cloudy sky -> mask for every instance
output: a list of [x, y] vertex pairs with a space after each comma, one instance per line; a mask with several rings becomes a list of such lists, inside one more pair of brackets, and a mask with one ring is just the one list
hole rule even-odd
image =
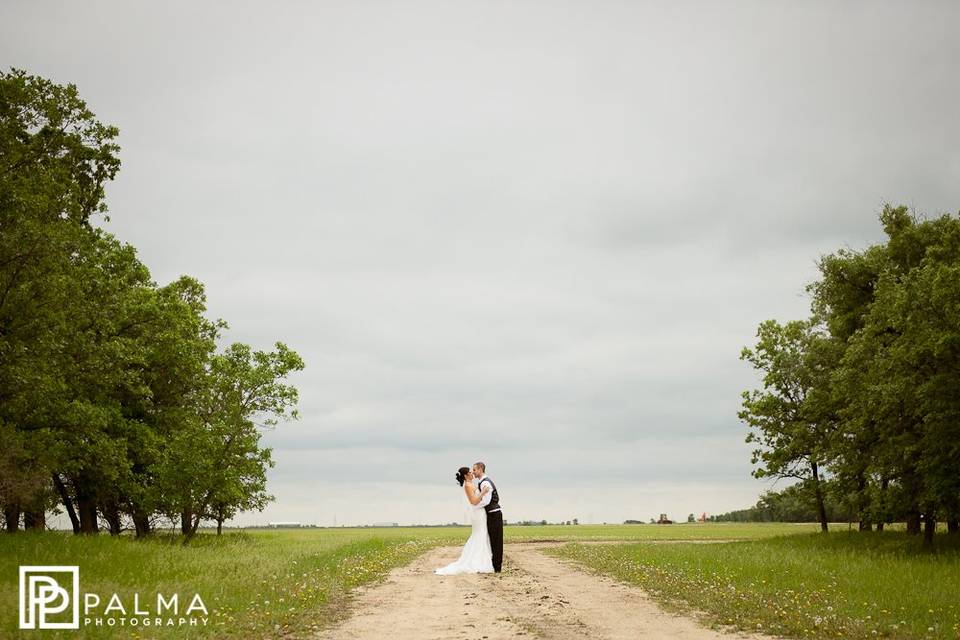
[[876, 217], [884, 202], [907, 204], [928, 215], [960, 210], [960, 38], [960, 4], [868, 3], [367, 2], [54, 2], [5, 0], [0, 8], [0, 63], [77, 86], [100, 120], [120, 127], [123, 168], [107, 194], [112, 219], [103, 226], [135, 246], [161, 285], [187, 273], [207, 284], [210, 314], [231, 323], [224, 339], [266, 348], [281, 339], [304, 356], [308, 368], [294, 379], [300, 390], [302, 419], [264, 434], [278, 462], [269, 477], [276, 503], [238, 523], [296, 520], [317, 524], [446, 522], [463, 519], [463, 504], [452, 476], [457, 467], [482, 458], [499, 486], [506, 518], [613, 522], [665, 513], [675, 518], [748, 507], [769, 484], [752, 478], [744, 427], [736, 418], [740, 392], [756, 383], [756, 375], [737, 357], [761, 320], [803, 318], [817, 257], [845, 245], [858, 248], [882, 238]]

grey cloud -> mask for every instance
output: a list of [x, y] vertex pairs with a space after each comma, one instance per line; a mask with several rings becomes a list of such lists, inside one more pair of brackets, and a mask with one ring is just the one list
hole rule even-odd
[[89, 5], [13, 1], [0, 8], [0, 58], [60, 82], [75, 82], [100, 119], [120, 126], [123, 169], [108, 191], [112, 220], [104, 226], [134, 245], [161, 284], [188, 272], [207, 284], [210, 313], [231, 323], [225, 338], [267, 348], [280, 339], [304, 355], [308, 368], [297, 376], [303, 419], [264, 434], [278, 461], [269, 478], [277, 503], [240, 521], [275, 519], [437, 521], [455, 518], [458, 505], [449, 469], [481, 456], [514, 500], [510, 517], [616, 520], [673, 511], [726, 510], [750, 504], [766, 485], [751, 478], [744, 428], [736, 419], [740, 391], [757, 383], [738, 355], [762, 319], [806, 316], [805, 284], [816, 277], [816, 257], [847, 244], [860, 248], [883, 237], [875, 218], [885, 200], [934, 214], [960, 209], [960, 130], [956, 118], [960, 49], [954, 30], [960, 11], [954, 4], [807, 3], [788, 6], [759, 2], [646, 5], [631, 3], [388, 3]]

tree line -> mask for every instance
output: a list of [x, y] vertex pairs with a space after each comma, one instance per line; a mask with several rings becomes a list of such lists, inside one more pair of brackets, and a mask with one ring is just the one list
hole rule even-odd
[[759, 324], [755, 346], [743, 349], [740, 357], [760, 372], [763, 387], [743, 392], [739, 416], [750, 429], [745, 441], [753, 444], [754, 477], [796, 478], [824, 532], [828, 530], [830, 500], [852, 507], [861, 531], [882, 530], [886, 523], [905, 522], [908, 533], [923, 534], [924, 544], [932, 544], [937, 522], [945, 522], [950, 533], [960, 532], [960, 220], [957, 216], [921, 217], [902, 207], [884, 206], [879, 218], [887, 239], [860, 251], [844, 248], [818, 259], [819, 278], [806, 287], [811, 297], [810, 317], [781, 323], [771, 319]]
[[261, 429], [297, 417], [298, 390], [286, 378], [305, 366], [299, 355], [279, 341], [271, 351], [256, 350], [245, 344], [218, 345], [226, 322], [207, 318], [204, 284], [186, 274], [166, 285], [156, 284], [134, 248], [93, 224], [108, 219], [103, 187], [120, 171], [118, 129], [98, 122], [72, 84], [60, 85], [17, 69], [0, 73], [0, 443], [0, 503], [6, 531], [45, 528], [47, 513], [66, 511], [75, 533], [135, 531], [138, 536], [148, 535], [164, 518], [177, 523], [188, 541], [204, 520], [221, 524], [241, 510], [262, 509], [272, 497], [266, 492], [266, 469], [273, 465], [270, 449], [260, 445]]
[[[763, 493], [753, 507], [709, 516], [708, 520], [712, 522], [794, 522], [799, 523], [814, 522], [818, 520], [818, 511], [809, 493], [809, 487], [799, 482], [780, 491], [768, 491]], [[841, 522], [853, 520], [857, 514], [851, 505], [843, 503], [838, 497], [836, 492], [829, 488], [824, 491], [824, 506], [829, 522]], [[824, 485], [829, 485], [831, 481], [827, 480]]]

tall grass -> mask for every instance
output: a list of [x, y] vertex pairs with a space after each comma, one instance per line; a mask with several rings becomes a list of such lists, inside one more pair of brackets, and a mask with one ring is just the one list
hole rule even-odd
[[678, 544], [672, 545], [633, 544], [600, 546], [571, 544], [553, 551], [557, 555], [628, 582], [639, 584], [664, 604], [675, 610], [697, 610], [713, 625], [799, 637], [834, 638], [960, 638], [960, 536], [938, 535], [934, 551], [923, 550], [920, 539], [897, 531], [866, 533], [840, 531], [825, 535], [814, 533], [713, 545]]
[[408, 562], [430, 544], [425, 541], [355, 530], [330, 532], [325, 535], [298, 535], [288, 531], [257, 534], [232, 533], [224, 536], [200, 535], [186, 548], [177, 537], [159, 537], [147, 540], [103, 536], [81, 537], [51, 532], [38, 534], [28, 533], [0, 536], [0, 610], [6, 612], [0, 622], [0, 637], [15, 637], [18, 632], [18, 565], [79, 565], [82, 592], [97, 593], [105, 600], [117, 592], [128, 609], [135, 592], [148, 602], [155, 602], [157, 590], [166, 595], [178, 593], [183, 607], [198, 592], [210, 613], [206, 627], [177, 628], [81, 627], [80, 631], [42, 631], [44, 637], [86, 638], [91, 637], [248, 637], [306, 631], [326, 625], [337, 617], [342, 600], [350, 588], [381, 578], [393, 567]]

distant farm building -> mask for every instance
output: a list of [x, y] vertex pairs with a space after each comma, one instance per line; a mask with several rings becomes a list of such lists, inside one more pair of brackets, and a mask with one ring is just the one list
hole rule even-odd
[[267, 524], [271, 528], [299, 528], [303, 525], [299, 522], [271, 522]]
[[375, 527], [399, 527], [398, 523], [394, 522], [374, 522], [372, 526]]
[[658, 519], [657, 524], [672, 524], [673, 522], [672, 520], [668, 519], [667, 514], [661, 512], [659, 520]]

